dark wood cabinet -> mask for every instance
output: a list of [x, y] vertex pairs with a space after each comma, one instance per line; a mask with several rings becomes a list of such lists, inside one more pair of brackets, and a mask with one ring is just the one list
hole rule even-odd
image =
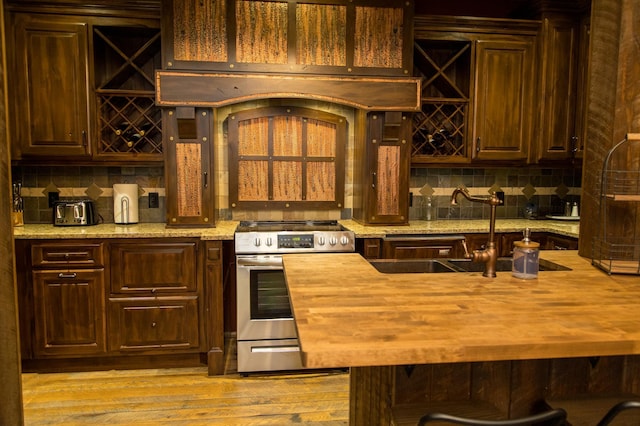
[[224, 333], [222, 269], [223, 246], [221, 241], [202, 241], [197, 238], [128, 238], [122, 239], [16, 240], [18, 297], [22, 360], [26, 369], [31, 371], [88, 369], [96, 363], [124, 368], [138, 368], [146, 366], [184, 366], [201, 365], [206, 357], [210, 374], [222, 374], [224, 370]]
[[114, 242], [110, 244], [110, 265], [111, 280], [108, 300], [109, 324], [109, 350], [121, 352], [166, 352], [170, 350], [192, 350], [202, 349], [204, 340], [203, 328], [204, 314], [202, 284], [197, 269], [200, 264], [198, 260], [199, 241], [160, 241], [144, 240], [128, 242]]
[[541, 117], [540, 133], [538, 137], [539, 145], [538, 160], [565, 160], [573, 157], [578, 138], [577, 117], [580, 113], [576, 107], [577, 98], [578, 64], [580, 34], [578, 22], [572, 17], [554, 16], [544, 16], [542, 27], [542, 51], [540, 68], [541, 72], [541, 95], [540, 99]]
[[92, 135], [90, 123], [90, 94], [88, 68], [88, 24], [79, 17], [16, 13], [9, 17], [13, 31], [7, 32], [9, 53], [14, 59], [7, 62], [13, 66], [8, 69], [8, 74], [18, 76], [9, 87], [10, 110], [11, 114], [13, 158], [36, 156], [46, 156], [50, 157], [69, 156], [89, 157], [91, 153], [89, 139]]
[[416, 236], [408, 236], [389, 236], [382, 241], [382, 258], [387, 259], [417, 259], [440, 258], [454, 258], [463, 257], [464, 251], [462, 244], [464, 236], [460, 235]]
[[33, 303], [32, 307], [34, 330], [32, 338], [33, 356], [38, 357], [66, 357], [101, 354], [106, 351], [106, 337], [105, 333], [106, 319], [104, 304], [104, 279], [103, 246], [99, 243], [36, 243], [31, 246], [31, 278], [33, 285]]
[[479, 160], [493, 160], [528, 161], [533, 121], [530, 116], [533, 109], [533, 101], [535, 53], [535, 37], [520, 36], [509, 40], [477, 40], [476, 85], [474, 93], [473, 130], [473, 158]]
[[168, 226], [215, 226], [215, 216], [213, 170], [213, 150], [212, 146], [213, 134], [214, 110], [209, 108], [178, 107], [163, 109], [163, 121], [164, 129], [163, 134], [165, 150], [165, 162], [167, 221]]
[[578, 239], [570, 237], [550, 234], [547, 237], [542, 247], [543, 249], [552, 250], [578, 250]]
[[160, 68], [160, 19], [142, 19], [121, 16], [122, 10], [114, 11], [107, 7], [94, 16], [95, 10], [66, 8], [59, 12], [53, 7], [34, 11], [35, 6], [12, 2], [8, 8], [7, 29], [7, 71], [9, 79], [16, 82], [9, 87], [12, 159], [45, 161], [52, 163], [72, 161], [82, 164], [94, 161], [131, 162], [162, 162], [162, 129], [160, 108], [155, 105], [155, 70]]
[[356, 129], [356, 159], [364, 159], [354, 166], [354, 186], [361, 190], [354, 197], [353, 219], [368, 224], [408, 224], [411, 123], [411, 114], [396, 112], [375, 112], [367, 114], [361, 112], [358, 122], [367, 124], [364, 129]]
[[538, 32], [539, 21], [432, 16], [415, 16], [414, 75], [422, 77], [422, 110], [414, 115], [411, 160], [413, 164], [490, 162], [503, 161], [523, 163], [531, 159], [531, 146], [533, 128], [534, 92], [536, 85], [536, 36]]
[[382, 254], [382, 238], [356, 238], [356, 252], [360, 253], [364, 258], [369, 259], [377, 259], [381, 258]]

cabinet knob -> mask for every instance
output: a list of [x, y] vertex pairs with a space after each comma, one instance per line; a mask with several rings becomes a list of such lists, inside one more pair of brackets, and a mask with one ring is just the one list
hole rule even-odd
[[157, 324], [156, 322], [152, 322], [151, 325], [151, 327], [155, 328]]

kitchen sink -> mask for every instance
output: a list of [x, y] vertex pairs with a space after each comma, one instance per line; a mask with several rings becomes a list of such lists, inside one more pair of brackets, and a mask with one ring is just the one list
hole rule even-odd
[[[447, 259], [446, 263], [463, 272], [483, 272], [485, 268], [484, 263], [474, 262], [468, 259]], [[566, 271], [571, 269], [562, 265], [543, 259], [539, 259], [539, 271]], [[512, 271], [512, 257], [503, 257], [497, 259], [496, 266], [496, 272]]]
[[456, 272], [460, 271], [436, 259], [404, 259], [400, 260], [394, 259], [378, 259], [376, 260], [369, 260], [372, 266], [382, 273], [388, 274], [405, 273], [433, 273]]
[[[485, 268], [484, 263], [478, 262], [473, 262], [468, 259], [376, 259], [368, 261], [375, 269], [382, 273], [388, 274], [409, 273], [439, 273], [462, 272], [483, 272]], [[543, 259], [539, 259], [539, 271], [566, 271], [571, 269], [562, 265]], [[496, 272], [506, 272], [512, 270], [512, 257], [497, 258], [496, 267]]]

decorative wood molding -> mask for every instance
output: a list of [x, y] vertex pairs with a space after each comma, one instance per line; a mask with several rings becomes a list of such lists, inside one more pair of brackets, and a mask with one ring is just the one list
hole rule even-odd
[[189, 105], [193, 106], [220, 107], [242, 102], [271, 98], [291, 98], [324, 101], [341, 104], [364, 110], [389, 111], [420, 111], [420, 77], [346, 77], [290, 75], [210, 73], [159, 71], [156, 74], [156, 103], [161, 106], [180, 106]]

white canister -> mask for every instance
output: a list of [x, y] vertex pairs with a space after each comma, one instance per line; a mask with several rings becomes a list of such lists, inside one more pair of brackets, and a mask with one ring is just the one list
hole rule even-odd
[[133, 224], [138, 223], [138, 184], [114, 184], [113, 187], [114, 213], [114, 222], [117, 224]]

